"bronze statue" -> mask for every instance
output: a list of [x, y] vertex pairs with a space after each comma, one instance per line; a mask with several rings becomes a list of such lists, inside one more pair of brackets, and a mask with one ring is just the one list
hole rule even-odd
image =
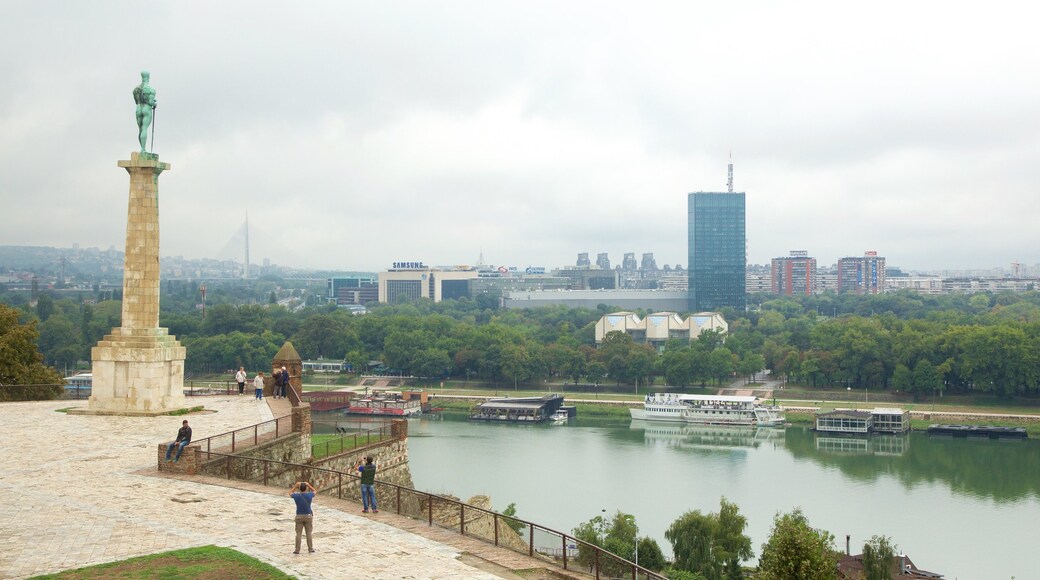
[[[141, 71], [142, 83], [133, 89], [133, 95], [136, 106], [136, 117], [139, 130], [139, 140], [142, 154], [146, 152], [146, 148], [148, 129], [152, 122], [154, 114], [154, 110], [157, 105], [155, 97], [156, 91], [149, 85], [150, 73], [147, 71]], [[153, 145], [154, 143], [154, 130], [153, 132]]]

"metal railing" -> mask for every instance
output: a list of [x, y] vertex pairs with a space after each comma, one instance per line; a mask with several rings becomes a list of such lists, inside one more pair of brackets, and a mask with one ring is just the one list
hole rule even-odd
[[90, 387], [58, 384], [35, 384], [33, 385], [0, 385], [0, 402], [31, 401], [54, 400], [86, 398], [90, 396]]
[[[198, 396], [205, 396], [238, 394], [237, 383], [231, 380], [225, 380], [223, 381], [188, 381], [186, 387], [183, 391], [184, 395], [193, 397]], [[252, 394], [252, 388], [246, 390], [246, 394]]]
[[[337, 438], [331, 439], [318, 443], [311, 443], [311, 456], [324, 459], [338, 453], [363, 446], [389, 439], [392, 435], [392, 429], [389, 424], [385, 424], [380, 427], [343, 435]], [[352, 441], [352, 446], [347, 446], [347, 441]], [[325, 452], [319, 456], [319, 450]]]
[[235, 453], [278, 438], [292, 432], [292, 415], [286, 415], [275, 419], [247, 427], [194, 441], [193, 444], [200, 446], [204, 453], [226, 452]]
[[[386, 511], [394, 511], [398, 514], [444, 528], [560, 566], [564, 569], [585, 572], [597, 578], [665, 579], [663, 575], [642, 567], [599, 547], [562, 532], [528, 521], [470, 505], [457, 500], [386, 482], [380, 481], [376, 487], [377, 503]], [[287, 487], [298, 481], [309, 481], [324, 494], [360, 502], [359, 478], [357, 474], [307, 465], [206, 451], [204, 472], [210, 475]]]

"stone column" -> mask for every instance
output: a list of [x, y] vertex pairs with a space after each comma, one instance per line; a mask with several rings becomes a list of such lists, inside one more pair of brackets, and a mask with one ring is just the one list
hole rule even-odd
[[186, 407], [183, 391], [183, 372], [185, 349], [165, 328], [159, 328], [159, 242], [158, 179], [160, 174], [170, 168], [169, 164], [160, 162], [155, 154], [133, 152], [129, 161], [119, 161], [118, 166], [126, 169], [130, 176], [121, 326], [105, 337], [92, 349], [93, 375], [92, 393], [87, 413], [100, 414], [156, 415]]

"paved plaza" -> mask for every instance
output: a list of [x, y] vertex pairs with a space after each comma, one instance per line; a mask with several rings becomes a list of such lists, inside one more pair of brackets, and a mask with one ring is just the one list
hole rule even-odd
[[[20, 578], [159, 552], [211, 544], [233, 548], [302, 578], [498, 578], [513, 574], [480, 570], [496, 567], [470, 555], [459, 560], [462, 550], [386, 524], [350, 509], [350, 503], [320, 497], [315, 500], [315, 554], [292, 555], [294, 506], [285, 492], [250, 484], [214, 485], [205, 478], [169, 478], [156, 476], [156, 444], [174, 438], [183, 418], [189, 419], [196, 440], [274, 418], [269, 405], [250, 396], [206, 397], [202, 402], [211, 413], [157, 418], [70, 415], [56, 411], [70, 406], [85, 407], [85, 402], [65, 401], [0, 404], [0, 485], [5, 499], [0, 510], [0, 578]], [[380, 513], [378, 518], [398, 518]]]

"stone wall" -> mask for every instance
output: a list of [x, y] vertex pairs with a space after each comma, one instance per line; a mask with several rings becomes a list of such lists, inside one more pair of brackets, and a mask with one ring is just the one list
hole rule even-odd
[[[357, 474], [356, 467], [365, 457], [372, 456], [377, 467], [376, 484], [376, 497], [377, 505], [388, 511], [397, 511], [397, 491], [391, 486], [378, 484], [387, 483], [410, 488], [414, 485], [408, 464], [408, 452], [407, 439], [391, 439], [356, 448], [343, 453], [311, 462], [314, 466], [348, 473], [353, 475]], [[358, 477], [339, 476], [317, 471], [313, 475], [317, 482], [313, 484], [327, 494], [360, 501], [360, 485]], [[402, 497], [401, 513], [418, 513], [419, 505], [413, 494], [404, 493]], [[338, 488], [342, 478], [342, 491]]]
[[[194, 475], [198, 473], [202, 462], [200, 445], [194, 444], [190, 444], [185, 447], [179, 461], [173, 462], [165, 462], [165, 456], [167, 448], [167, 443], [158, 444], [158, 452], [157, 461], [159, 472], [184, 473], [190, 475]], [[176, 454], [176, 448], [173, 453]]]
[[[481, 538], [489, 542], [495, 542], [495, 517], [480, 510], [465, 508], [465, 535]], [[526, 536], [522, 536], [507, 525], [507, 519], [499, 518], [497, 523], [498, 527], [498, 544], [523, 553], [528, 550], [527, 540]], [[433, 512], [433, 520], [442, 526], [456, 530], [460, 528], [460, 521], [461, 513], [457, 505], [435, 501]], [[492, 510], [490, 497], [485, 495], [478, 495], [470, 498], [465, 504], [486, 510]], [[443, 496], [458, 501], [458, 497]], [[520, 530], [527, 533], [526, 525]]]
[[[298, 464], [309, 462], [311, 452], [310, 433], [298, 433], [294, 432], [279, 438], [236, 453], [231, 462], [232, 478], [237, 479], [262, 482], [264, 478], [264, 462], [249, 461], [245, 458], [263, 459]], [[299, 469], [284, 469], [275, 464], [268, 467], [268, 484], [278, 486], [283, 481], [286, 488], [297, 479]], [[228, 458], [221, 456], [205, 462], [200, 467], [200, 472], [207, 475], [227, 477]]]

